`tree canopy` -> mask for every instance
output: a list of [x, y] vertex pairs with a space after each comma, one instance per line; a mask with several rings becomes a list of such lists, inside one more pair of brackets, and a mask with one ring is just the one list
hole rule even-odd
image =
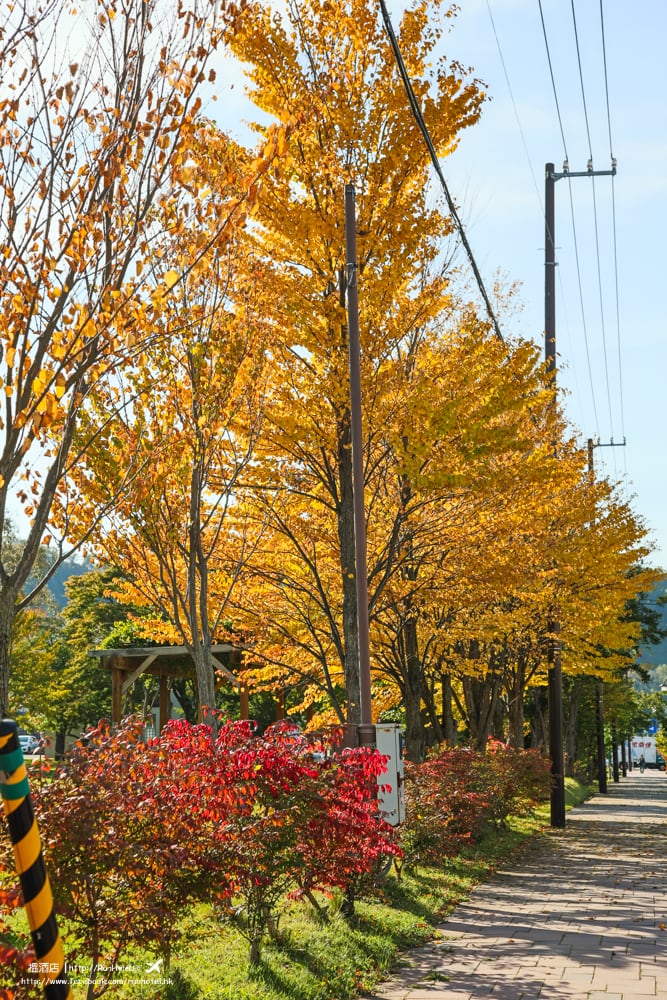
[[[31, 132], [16, 131], [7, 102], [5, 130], [25, 190], [20, 209], [31, 243], [10, 242], [10, 291], [28, 302], [6, 335], [8, 422], [14, 429], [3, 490], [20, 475], [27, 478], [24, 500], [35, 521], [18, 573], [4, 572], [6, 608], [19, 606], [18, 586], [50, 519], [60, 546], [87, 543], [128, 577], [117, 591], [128, 601], [154, 610], [139, 626], [150, 638], [187, 644], [196, 663], [200, 708], [216, 707], [212, 642], [232, 639], [247, 647], [245, 679], [258, 690], [290, 691], [291, 705], [314, 725], [360, 719], [343, 186], [354, 183], [357, 201], [365, 494], [374, 712], [402, 712], [412, 759], [422, 756], [427, 738], [451, 738], [455, 721], [480, 748], [499, 727], [517, 747], [525, 739], [525, 699], [546, 678], [550, 610], [558, 609], [566, 675], [613, 678], [633, 662], [642, 628], [632, 606], [657, 578], [642, 563], [649, 550], [644, 526], [612, 482], [594, 481], [535, 345], [510, 336], [502, 343], [468, 296], [453, 261], [453, 222], [430, 188], [429, 160], [375, 9], [364, 0], [348, 0], [338, 7], [302, 0], [279, 12], [260, 4], [227, 11], [217, 28], [184, 13], [161, 26], [173, 56], [152, 47], [153, 22], [129, 2], [121, 14], [155, 63], [150, 75], [131, 47], [104, 72], [115, 84], [97, 107], [90, 69], [71, 68], [54, 82], [39, 120], [59, 112], [57, 159], [29, 172]], [[401, 19], [400, 44], [439, 155], [447, 156], [483, 111], [484, 86], [440, 50], [441, 32], [454, 11], [427, 0], [410, 5]], [[202, 115], [194, 93], [221, 33], [245, 68], [256, 113], [256, 148], [246, 148]], [[11, 234], [18, 188], [6, 183], [4, 219]], [[118, 30], [119, 13], [99, 25], [101, 52]], [[52, 463], [45, 479], [30, 456], [41, 448]], [[17, 409], [24, 381], [37, 412]], [[119, 84], [121, 67], [136, 88], [131, 102]], [[21, 245], [37, 256], [19, 264]]]

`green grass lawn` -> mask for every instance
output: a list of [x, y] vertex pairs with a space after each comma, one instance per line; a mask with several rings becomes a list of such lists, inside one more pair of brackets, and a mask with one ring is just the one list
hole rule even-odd
[[[308, 902], [285, 902], [280, 912], [277, 941], [266, 940], [259, 965], [251, 968], [248, 963], [248, 943], [233, 926], [221, 923], [212, 909], [201, 905], [184, 916], [184, 939], [173, 956], [168, 976], [173, 982], [165, 986], [140, 984], [136, 982], [157, 958], [152, 952], [129, 951], [121, 961], [139, 971], [124, 975], [135, 982], [111, 986], [104, 996], [121, 1000], [248, 1000], [351, 1000], [362, 991], [370, 991], [396, 968], [407, 951], [439, 936], [438, 925], [471, 890], [497, 867], [530, 846], [549, 826], [548, 804], [529, 816], [513, 819], [505, 829], [489, 834], [482, 843], [437, 868], [419, 865], [404, 868], [400, 875], [393, 869], [369, 894], [356, 903], [355, 918], [349, 922], [340, 914], [341, 896], [328, 900], [328, 920], [324, 923]], [[568, 806], [582, 802], [590, 791], [567, 778], [566, 797]], [[86, 991], [74, 984], [75, 1000], [83, 1000]], [[68, 934], [63, 926], [65, 948]]]
[[[211, 909], [199, 907], [187, 917], [187, 941], [174, 958], [170, 973], [175, 982], [161, 995], [168, 1000], [206, 998], [213, 1000], [349, 1000], [371, 988], [399, 963], [402, 954], [437, 935], [436, 924], [465, 896], [487, 867], [471, 859], [456, 859], [443, 870], [424, 868], [403, 872], [400, 881], [392, 871], [370, 897], [357, 902], [353, 921], [348, 922], [340, 913], [341, 896], [330, 900], [328, 921], [324, 924], [309, 903], [285, 903], [278, 925], [279, 940], [264, 943], [260, 964], [251, 969], [248, 964], [248, 944], [233, 927], [220, 925]], [[154, 988], [142, 990], [130, 985], [112, 995], [126, 999], [148, 1000], [158, 996]], [[152, 961], [152, 956], [133, 953], [132, 959], [144, 967]]]

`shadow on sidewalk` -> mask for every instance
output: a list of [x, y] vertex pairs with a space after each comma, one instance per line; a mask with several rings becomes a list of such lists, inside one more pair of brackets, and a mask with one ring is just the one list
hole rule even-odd
[[652, 981], [655, 988], [662, 975], [667, 987], [667, 885], [667, 775], [649, 770], [642, 775], [635, 771], [616, 784], [610, 782], [607, 795], [598, 795], [567, 814], [566, 830], [549, 831], [536, 839], [526, 854], [473, 891], [469, 902], [461, 905], [441, 927], [443, 939], [408, 955], [410, 966], [376, 995], [397, 1000], [423, 1000], [428, 997], [458, 1000], [489, 996], [502, 1000], [533, 999], [572, 1000], [602, 993], [630, 998], [646, 995]]

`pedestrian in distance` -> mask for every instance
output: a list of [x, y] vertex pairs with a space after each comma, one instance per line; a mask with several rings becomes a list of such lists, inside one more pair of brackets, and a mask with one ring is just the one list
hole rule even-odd
[[642, 753], [639, 760], [639, 765], [640, 773], [643, 773], [645, 768], [645, 759], [643, 753]]

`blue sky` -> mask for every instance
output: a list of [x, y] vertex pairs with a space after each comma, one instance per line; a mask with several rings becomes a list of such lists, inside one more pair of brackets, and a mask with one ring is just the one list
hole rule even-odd
[[[666, 282], [663, 247], [667, 225], [667, 104], [664, 97], [664, 69], [667, 38], [667, 3], [663, 0], [639, 0], [630, 7], [615, 0], [604, 0], [603, 9], [612, 151], [619, 164], [612, 191], [611, 178], [561, 180], [556, 183], [557, 317], [558, 381], [567, 394], [566, 409], [582, 440], [599, 437], [601, 443], [628, 441], [625, 447], [598, 447], [594, 451], [596, 470], [620, 482], [636, 513], [646, 521], [656, 548], [650, 561], [667, 569], [667, 469], [664, 460], [662, 411], [667, 379], [667, 334], [661, 291]], [[443, 44], [448, 57], [469, 66], [486, 83], [489, 98], [478, 125], [463, 134], [459, 148], [442, 163], [447, 182], [458, 205], [486, 285], [491, 288], [497, 272], [520, 284], [521, 313], [507, 324], [511, 331], [542, 342], [544, 322], [544, 164], [550, 161], [561, 171], [565, 154], [551, 78], [538, 0], [464, 0]], [[610, 150], [599, 0], [575, 0], [576, 32], [569, 0], [541, 0], [570, 170], [585, 170], [591, 150], [595, 170], [609, 170]], [[576, 39], [578, 36], [585, 101], [582, 95]], [[616, 255], [612, 221], [616, 217]], [[398, 23], [398, 4], [391, 11]]]

